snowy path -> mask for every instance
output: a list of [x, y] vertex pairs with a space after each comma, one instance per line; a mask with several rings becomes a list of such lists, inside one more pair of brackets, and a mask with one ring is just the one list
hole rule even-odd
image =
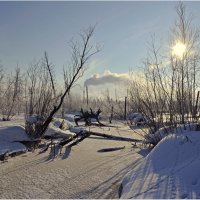
[[[127, 172], [127, 171], [135, 166], [147, 152], [143, 151], [143, 152], [138, 148], [133, 149], [131, 143], [125, 142], [114, 141], [103, 139], [99, 139], [92, 137], [85, 140], [80, 144], [72, 149], [72, 151], [65, 152], [65, 156], [56, 158], [54, 161], [48, 161], [48, 152], [44, 154], [29, 153], [10, 159], [8, 163], [0, 164], [0, 198], [69, 198], [118, 198], [118, 190], [122, 178]], [[112, 128], [103, 128], [105, 129], [93, 128], [99, 131], [118, 135], [122, 135], [126, 132], [125, 136], [133, 136], [133, 132], [124, 127], [120, 129]], [[114, 147], [122, 147], [126, 145], [126, 149], [109, 152], [98, 152], [99, 149]]]

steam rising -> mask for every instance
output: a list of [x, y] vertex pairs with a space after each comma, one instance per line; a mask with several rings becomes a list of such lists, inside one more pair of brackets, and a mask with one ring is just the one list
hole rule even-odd
[[84, 82], [84, 86], [88, 86], [93, 85], [93, 86], [109, 84], [127, 84], [127, 83], [130, 79], [130, 78], [129, 74], [125, 73], [117, 74], [119, 73], [113, 73], [108, 70], [106, 70], [103, 75], [96, 74], [92, 76], [92, 77], [88, 79]]

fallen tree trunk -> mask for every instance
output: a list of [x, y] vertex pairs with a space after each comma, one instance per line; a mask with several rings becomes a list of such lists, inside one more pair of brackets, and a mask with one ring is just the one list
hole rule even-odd
[[106, 138], [120, 141], [135, 142], [141, 143], [144, 141], [142, 140], [141, 140], [130, 138], [123, 137], [111, 135], [106, 134], [102, 133], [94, 132], [89, 131], [88, 133], [91, 135], [98, 136], [98, 137], [102, 137]]
[[[65, 139], [61, 141], [58, 143], [56, 144], [59, 145], [61, 150], [65, 145], [69, 145], [67, 147], [71, 148], [71, 147], [76, 145], [85, 139], [92, 135], [93, 136], [101, 137], [113, 140], [121, 141], [134, 142], [135, 144], [138, 143], [143, 143], [144, 141], [142, 140], [130, 138], [117, 136], [102, 133], [87, 131], [80, 131], [80, 132], [73, 136], [67, 139]], [[47, 151], [50, 145], [49, 143], [40, 153], [43, 153]]]
[[144, 141], [142, 140], [130, 138], [117, 136], [101, 133], [97, 132], [87, 131], [82, 131], [80, 132], [68, 139], [63, 140], [58, 144], [62, 146], [63, 146], [70, 143], [70, 142], [75, 141], [74, 143], [76, 144], [76, 141], [74, 140], [82, 140], [82, 138], [84, 139], [92, 135], [95, 136], [102, 137], [114, 140], [120, 141], [124, 141], [138, 143], [143, 143]]
[[66, 139], [62, 140], [59, 144], [61, 146], [63, 146], [79, 138], [79, 137], [82, 138], [86, 136], [89, 137], [89, 134], [85, 132], [82, 131], [80, 132], [68, 139]]
[[68, 147], [70, 147], [71, 149], [71, 147], [76, 145], [91, 135], [88, 133], [84, 133], [81, 138], [77, 139], [75, 142], [71, 143]]

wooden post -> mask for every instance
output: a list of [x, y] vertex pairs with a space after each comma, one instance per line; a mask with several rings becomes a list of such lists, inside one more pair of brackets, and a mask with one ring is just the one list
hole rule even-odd
[[200, 91], [198, 91], [196, 101], [195, 108], [195, 112], [194, 113], [195, 119], [197, 116], [196, 117], [197, 114], [197, 110], [198, 106], [199, 96]]
[[124, 120], [126, 120], [126, 115], [127, 103], [127, 97], [125, 97], [125, 102], [124, 115]]
[[112, 123], [113, 115], [113, 105], [111, 108], [111, 114], [109, 120], [110, 125]]

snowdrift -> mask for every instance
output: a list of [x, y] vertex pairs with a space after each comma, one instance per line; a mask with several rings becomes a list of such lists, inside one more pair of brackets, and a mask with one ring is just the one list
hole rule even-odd
[[200, 131], [186, 131], [181, 130], [181, 133], [173, 134], [169, 135], [162, 140], [151, 152], [146, 158], [131, 171], [126, 175], [122, 182], [122, 190], [121, 197], [126, 199], [131, 198], [138, 198], [145, 199], [143, 198], [155, 199], [188, 198], [200, 198], [200, 190], [199, 192], [200, 184]]
[[9, 151], [9, 154], [19, 152], [24, 152], [26, 151], [26, 147], [22, 144], [16, 141], [30, 141], [30, 139], [25, 132], [24, 127], [15, 125], [17, 126], [4, 127], [0, 127], [0, 155], [4, 154], [5, 152]]
[[162, 140], [162, 139], [170, 134], [172, 134], [176, 133], [180, 134], [186, 131], [195, 131], [197, 128], [198, 124], [196, 123], [189, 123], [185, 124], [181, 124], [176, 126], [177, 127], [168, 126], [160, 128], [159, 130], [152, 134], [150, 133], [146, 135], [145, 136], [146, 142], [152, 144], [156, 145], [158, 142]]
[[[69, 130], [72, 126], [73, 128], [73, 124], [70, 122], [64, 119], [56, 118], [54, 118], [52, 122], [50, 124], [47, 130], [44, 135], [46, 137], [52, 137], [50, 136], [57, 137], [62, 137], [67, 138], [73, 135], [75, 135]], [[62, 129], [59, 128], [62, 123]]]
[[[19, 125], [13, 125], [15, 126], [1, 127], [0, 128], [0, 155], [1, 155], [8, 151], [9, 153], [10, 154], [20, 152], [25, 152], [27, 151], [27, 147], [21, 143], [19, 142], [26, 141], [31, 141], [31, 140], [26, 133], [24, 127]], [[66, 138], [71, 137], [69, 136], [75, 135], [69, 129], [73, 127], [72, 123], [69, 122], [65, 120], [57, 118], [54, 118], [52, 122], [50, 124], [44, 136], [49, 137], [47, 136], [52, 137], [51, 136], [59, 138], [59, 137]], [[28, 119], [30, 123], [34, 123], [37, 121], [36, 120], [35, 116], [33, 116]], [[62, 129], [59, 128], [62, 123]]]
[[27, 135], [23, 126], [17, 125], [13, 126], [3, 127], [0, 127], [0, 141], [7, 141], [12, 142], [19, 141], [23, 141], [27, 140], [26, 141], [30, 140], [30, 139]]
[[21, 152], [26, 152], [27, 150], [26, 146], [25, 146], [22, 144], [18, 142], [14, 142], [0, 141], [0, 155], [1, 155], [7, 152], [9, 153], [9, 155], [14, 153]]

